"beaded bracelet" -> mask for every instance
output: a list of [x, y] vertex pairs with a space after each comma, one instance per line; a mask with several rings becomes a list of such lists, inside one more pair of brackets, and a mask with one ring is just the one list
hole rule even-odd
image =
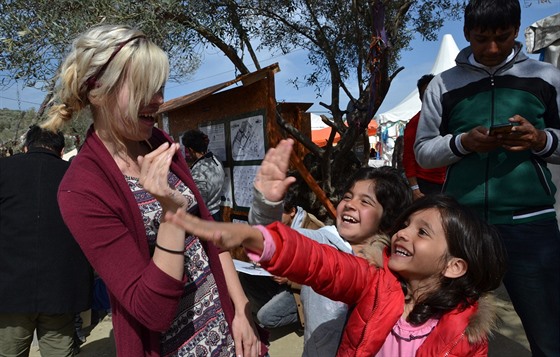
[[184, 255], [184, 250], [182, 251], [177, 250], [173, 250], [166, 248], [165, 248], [156, 243], [155, 242], [155, 247], [165, 252], [172, 253], [170, 254]]

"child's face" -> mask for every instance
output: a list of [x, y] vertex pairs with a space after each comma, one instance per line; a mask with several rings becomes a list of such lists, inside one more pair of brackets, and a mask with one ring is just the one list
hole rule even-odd
[[479, 28], [475, 28], [469, 31], [465, 29], [464, 34], [467, 41], [469, 41], [474, 57], [477, 62], [489, 67], [493, 67], [500, 64], [511, 54], [519, 29], [512, 26], [504, 29], [486, 29], [483, 31]]
[[339, 234], [350, 243], [361, 243], [373, 238], [378, 231], [380, 222], [383, 214], [383, 208], [378, 201], [374, 192], [375, 183], [371, 180], [357, 181], [351, 189], [345, 193], [337, 208], [336, 224]]
[[424, 286], [426, 282], [438, 282], [446, 265], [446, 259], [448, 247], [440, 213], [437, 209], [432, 208], [424, 210], [415, 212], [409, 217], [405, 227], [401, 228], [397, 233], [393, 235], [391, 242], [391, 254], [388, 266], [391, 270], [397, 273], [412, 285], [420, 282], [415, 286]]

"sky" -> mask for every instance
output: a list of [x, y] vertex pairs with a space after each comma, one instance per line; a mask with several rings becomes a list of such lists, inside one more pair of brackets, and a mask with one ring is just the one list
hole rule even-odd
[[[462, 34], [462, 19], [458, 21], [447, 21], [438, 33], [438, 41], [427, 42], [417, 38], [410, 43], [412, 50], [402, 52], [399, 66], [403, 66], [404, 70], [399, 73], [393, 81], [390, 89], [378, 113], [383, 113], [396, 105], [414, 89], [418, 78], [430, 71], [439, 49], [439, 40], [446, 34], [451, 34], [460, 50], [468, 45]], [[289, 54], [273, 56], [267, 53], [258, 55], [262, 67], [275, 63], [279, 63], [280, 71], [275, 76], [276, 96], [277, 102], [304, 102], [313, 103], [312, 107], [307, 111], [315, 113], [328, 115], [328, 111], [317, 103], [321, 102], [330, 103], [330, 88], [325, 88], [318, 98], [314, 88], [308, 87], [295, 88], [288, 82], [296, 77], [302, 78], [306, 74], [312, 72], [312, 67], [307, 64], [306, 52], [302, 50], [297, 50]], [[233, 79], [236, 75], [232, 64], [217, 50], [210, 50], [205, 53], [200, 69], [189, 80], [181, 83], [168, 82], [165, 91], [165, 100], [176, 98], [213, 85]], [[10, 89], [0, 92], [0, 108], [17, 109], [27, 110], [33, 107], [38, 108], [45, 94], [37, 89], [19, 87], [19, 94], [15, 85]], [[523, 6], [526, 1], [522, 0], [522, 17], [518, 40], [525, 44], [524, 30], [533, 23], [547, 16], [560, 12], [560, 0], [549, 0], [543, 4], [533, 0], [529, 7]], [[340, 103], [347, 103], [348, 99], [343, 95]], [[536, 54], [530, 57], [537, 58]]]

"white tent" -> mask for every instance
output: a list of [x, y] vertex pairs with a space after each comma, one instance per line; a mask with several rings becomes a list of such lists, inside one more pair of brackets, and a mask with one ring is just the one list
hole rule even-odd
[[[405, 123], [417, 113], [421, 107], [421, 103], [416, 86], [413, 91], [394, 107], [386, 112], [377, 115], [373, 118], [381, 125], [390, 122], [401, 122]], [[430, 73], [434, 74], [438, 74], [454, 66], [455, 66], [455, 59], [459, 52], [459, 49], [450, 33], [443, 36], [439, 50]], [[424, 74], [418, 74], [419, 79]]]

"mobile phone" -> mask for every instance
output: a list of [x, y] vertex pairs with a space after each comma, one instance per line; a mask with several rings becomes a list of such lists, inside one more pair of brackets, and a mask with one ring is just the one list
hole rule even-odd
[[495, 136], [499, 134], [504, 135], [510, 134], [512, 129], [513, 125], [512, 123], [507, 123], [505, 124], [500, 124], [491, 126], [489, 131], [489, 135], [491, 136]]

